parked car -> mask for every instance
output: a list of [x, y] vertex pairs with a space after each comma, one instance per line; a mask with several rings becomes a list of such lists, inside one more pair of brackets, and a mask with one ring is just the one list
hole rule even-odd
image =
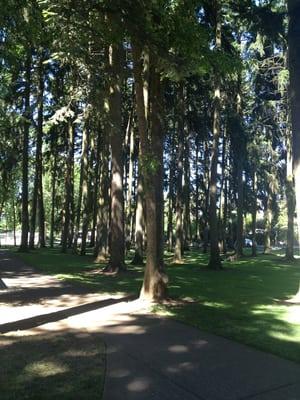
[[245, 246], [248, 247], [252, 247], [253, 242], [252, 241], [250, 238], [245, 238]]

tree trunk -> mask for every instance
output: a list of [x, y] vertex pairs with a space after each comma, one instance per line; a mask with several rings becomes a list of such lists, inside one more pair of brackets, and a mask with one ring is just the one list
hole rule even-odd
[[[97, 219], [97, 227], [96, 244], [94, 254], [96, 258], [96, 262], [103, 262], [107, 261], [108, 253], [108, 234], [109, 212], [109, 185], [110, 181], [109, 174], [109, 151], [108, 138], [104, 128], [102, 136], [100, 172], [99, 187]], [[105, 122], [105, 129], [107, 126], [106, 120]], [[108, 104], [106, 101], [106, 105]]]
[[87, 129], [86, 124], [83, 129], [82, 138], [81, 162], [80, 167], [80, 175], [78, 193], [78, 199], [76, 213], [76, 217], [74, 231], [73, 248], [73, 252], [76, 254], [78, 250], [78, 242], [80, 226], [81, 217], [82, 203], [83, 179], [84, 173], [83, 171], [84, 167], [84, 159], [85, 157], [87, 163]]
[[38, 99], [38, 110], [37, 133], [37, 149], [36, 160], [38, 179], [37, 178], [38, 183], [37, 198], [38, 217], [39, 237], [38, 241], [39, 247], [43, 248], [46, 244], [45, 237], [45, 215], [44, 208], [43, 185], [43, 156], [42, 152], [43, 134], [43, 115], [44, 93], [44, 76], [43, 57], [41, 56], [39, 68], [39, 76]]
[[[211, 153], [210, 183], [209, 192], [209, 214], [210, 236], [210, 258], [208, 266], [211, 269], [218, 270], [222, 268], [219, 246], [219, 231], [217, 213], [217, 187], [218, 175], [217, 171], [218, 163], [218, 152], [220, 133], [220, 123], [221, 118], [220, 114], [221, 104], [221, 96], [219, 71], [217, 71], [215, 75], [214, 103], [213, 106], [213, 141]], [[214, 2], [216, 21], [216, 25], [215, 29], [216, 35], [216, 48], [221, 49], [221, 31], [220, 8], [219, 0], [215, 0]]]
[[135, 224], [135, 253], [132, 262], [133, 265], [138, 265], [143, 264], [143, 236], [144, 228], [143, 230], [144, 220], [144, 215], [143, 198], [144, 196], [142, 171], [141, 170], [141, 166], [139, 166], [138, 177], [138, 182], [136, 200]]
[[[169, 172], [169, 180], [168, 201], [168, 223], [167, 230], [168, 246], [168, 250], [171, 252], [173, 248], [173, 220], [174, 198], [174, 182], [175, 166], [174, 137], [174, 133], [171, 137], [171, 141], [170, 145], [171, 149]], [[175, 127], [175, 122], [174, 124], [174, 129]]]
[[67, 141], [67, 155], [65, 177], [65, 194], [64, 213], [64, 217], [62, 237], [62, 252], [64, 253], [67, 251], [69, 234], [70, 234], [70, 222], [71, 212], [72, 192], [72, 172], [73, 164], [74, 142], [74, 131], [73, 122], [70, 118], [66, 127]]
[[29, 227], [28, 204], [28, 161], [29, 139], [30, 118], [31, 114], [30, 107], [30, 100], [31, 78], [31, 62], [32, 58], [30, 49], [27, 54], [25, 69], [25, 77], [24, 100], [24, 114], [23, 139], [22, 162], [22, 220], [21, 218], [22, 226], [20, 251], [28, 251], [28, 235]]
[[185, 94], [184, 85], [182, 81], [179, 87], [179, 101], [178, 124], [178, 138], [177, 161], [177, 178], [176, 211], [176, 221], [175, 244], [175, 252], [174, 256], [175, 262], [180, 262], [182, 259], [184, 249], [183, 236], [183, 203], [184, 199], [183, 194], [183, 187], [184, 153], [184, 126], [185, 104], [185, 100], [184, 98]]
[[224, 220], [224, 206], [226, 199], [225, 201], [226, 183], [226, 170], [225, 172], [226, 166], [226, 131], [224, 128], [224, 131], [222, 139], [222, 151], [221, 172], [220, 197], [219, 218], [220, 239], [220, 243], [219, 247], [224, 254], [226, 249], [225, 240], [225, 235], [226, 223]]
[[195, 152], [196, 152], [195, 157], [195, 240], [198, 244], [200, 237], [200, 223], [199, 218], [200, 204], [199, 197], [200, 193], [199, 188], [200, 184], [199, 163], [199, 159], [200, 159], [199, 155], [200, 151], [200, 140], [198, 134], [195, 139], [196, 143], [196, 147]]
[[183, 200], [184, 198], [183, 207], [183, 245], [184, 251], [188, 251], [191, 238], [191, 228], [190, 205], [190, 179], [191, 181], [190, 172], [190, 153], [189, 136], [186, 132], [184, 142], [184, 171], [183, 194]]
[[295, 195], [293, 174], [292, 157], [291, 135], [290, 132], [287, 132], [286, 143], [287, 152], [286, 157], [286, 188], [287, 210], [288, 223], [287, 230], [287, 239], [286, 252], [285, 256], [287, 260], [294, 261], [294, 225], [295, 203]]
[[257, 167], [253, 166], [252, 185], [253, 198], [252, 209], [252, 255], [254, 258], [257, 254], [256, 234], [256, 227], [257, 207], [257, 175], [256, 168]]
[[130, 118], [128, 130], [129, 140], [128, 138], [129, 144], [129, 150], [128, 183], [127, 199], [126, 222], [126, 241], [128, 244], [127, 248], [130, 248], [131, 240], [132, 224], [133, 212], [132, 207], [133, 209], [133, 194], [134, 172], [134, 161], [135, 139], [134, 130], [133, 115], [130, 115], [129, 120]]
[[237, 155], [238, 158], [237, 163], [237, 186], [238, 190], [237, 209], [237, 220], [236, 243], [236, 257], [238, 258], [243, 256], [243, 245], [244, 241], [243, 232], [243, 192], [244, 192], [243, 185], [243, 160], [241, 156], [242, 155]]
[[17, 244], [16, 233], [16, 214], [15, 205], [15, 201], [14, 196], [12, 200], [13, 214], [13, 234], [14, 242], [14, 246], [15, 248]]
[[[163, 256], [163, 184], [162, 180], [163, 176], [163, 132], [161, 124], [161, 103], [162, 99], [161, 92], [160, 74], [151, 68], [151, 80], [149, 78], [149, 55], [146, 49], [142, 50], [137, 44], [133, 44], [134, 73], [138, 123], [141, 143], [141, 157], [145, 190], [147, 246], [147, 257], [143, 285], [141, 291], [140, 297], [150, 300], [160, 300], [166, 296], [166, 287], [167, 279], [164, 273]], [[151, 131], [148, 131], [148, 89], [149, 80], [151, 83]]]
[[264, 247], [264, 254], [270, 254], [271, 252], [271, 236], [272, 216], [272, 211], [271, 207], [272, 199], [272, 194], [270, 189], [268, 192], [268, 197], [266, 202], [265, 217], [265, 228]]
[[111, 157], [111, 211], [110, 222], [110, 262], [107, 269], [111, 272], [116, 272], [126, 269], [124, 258], [125, 256], [124, 229], [124, 208], [123, 185], [123, 141], [122, 126], [121, 103], [121, 65], [122, 59], [121, 54], [122, 50], [121, 47], [110, 46], [109, 50], [110, 82], [110, 94], [109, 103], [111, 130], [110, 133]]
[[[88, 233], [90, 218], [91, 204], [92, 200], [91, 195], [92, 191], [91, 182], [91, 177], [95, 155], [95, 147], [94, 138], [88, 129], [87, 142], [87, 148], [86, 159], [84, 162], [84, 169], [85, 171], [83, 179], [83, 189], [82, 193], [83, 207], [82, 230], [82, 241], [81, 246], [80, 255], [85, 255], [86, 251], [86, 245]], [[89, 155], [88, 156], [89, 146], [90, 148], [90, 163], [88, 163], [88, 159]]]
[[53, 162], [51, 176], [51, 208], [50, 229], [50, 247], [53, 248], [54, 244], [55, 219], [55, 206], [56, 192], [57, 162], [57, 156], [58, 158], [56, 145], [57, 145], [56, 139], [54, 139], [52, 145], [52, 152]]
[[[100, 179], [100, 175], [101, 153], [101, 136], [100, 132], [98, 132], [97, 139], [96, 157], [96, 161], [94, 177], [94, 187], [92, 205], [93, 216], [92, 217], [93, 220], [92, 225], [91, 239], [90, 243], [90, 247], [94, 247], [96, 243], [96, 234], [97, 222], [98, 204], [98, 200]], [[101, 129], [99, 123], [98, 127], [99, 131]]]

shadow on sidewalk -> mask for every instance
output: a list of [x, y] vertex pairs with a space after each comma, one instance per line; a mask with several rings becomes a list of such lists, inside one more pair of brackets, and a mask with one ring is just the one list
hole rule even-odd
[[77, 306], [50, 313], [48, 313], [12, 322], [7, 323], [0, 325], [0, 332], [2, 334], [17, 330], [25, 330], [33, 328], [47, 323], [54, 322], [76, 315], [87, 312], [102, 308], [108, 306], [126, 301], [130, 301], [135, 299], [135, 295], [131, 295], [116, 299], [111, 298]]

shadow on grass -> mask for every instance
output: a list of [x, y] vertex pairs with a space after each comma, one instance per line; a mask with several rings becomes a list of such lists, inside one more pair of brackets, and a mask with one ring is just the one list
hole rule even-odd
[[105, 368], [105, 347], [99, 335], [76, 332], [67, 332], [54, 333], [48, 332], [26, 337], [10, 336], [3, 336], [0, 341], [1, 347], [1, 360], [0, 364], [1, 372], [0, 376], [1, 400], [12, 400], [19, 399], [42, 400], [58, 399], [63, 400], [86, 399], [101, 399], [103, 389]]
[[[207, 269], [208, 256], [195, 251], [190, 251], [185, 254], [184, 264], [169, 264], [166, 269], [169, 276], [169, 297], [180, 299], [191, 298], [195, 304], [185, 304], [180, 306], [168, 305], [161, 306], [162, 309], [177, 319], [206, 330], [259, 348], [299, 362], [300, 358], [299, 346], [300, 340], [300, 321], [297, 322], [297, 312], [300, 313], [299, 307], [294, 309], [283, 302], [296, 294], [300, 278], [300, 262], [288, 263], [277, 254], [252, 258], [247, 257], [234, 262], [224, 262], [224, 270], [219, 272], [211, 271]], [[102, 267], [94, 264], [91, 257], [82, 257], [71, 255], [63, 255], [57, 250], [42, 250], [33, 254], [25, 255], [24, 260], [48, 273], [57, 274], [66, 281], [87, 286], [96, 291], [111, 293], [133, 293], [138, 294], [143, 278], [143, 267], [131, 267], [130, 272], [113, 277], [97, 274], [97, 267]]]

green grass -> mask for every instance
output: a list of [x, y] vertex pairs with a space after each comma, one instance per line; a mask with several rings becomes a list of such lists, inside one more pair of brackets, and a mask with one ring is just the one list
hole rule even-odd
[[[162, 312], [169, 316], [204, 330], [235, 340], [295, 361], [300, 362], [300, 306], [290, 304], [284, 301], [296, 294], [299, 285], [300, 275], [300, 260], [293, 263], [286, 263], [280, 255], [276, 254], [254, 258], [247, 257], [237, 262], [226, 262], [224, 270], [219, 272], [211, 271], [206, 268], [207, 262], [207, 257], [197, 252], [188, 252], [183, 265], [169, 264], [167, 270], [169, 277], [169, 294], [172, 298], [193, 300], [155, 307], [155, 312]], [[58, 250], [50, 250], [46, 249], [20, 255], [23, 260], [45, 272], [57, 275], [62, 279], [66, 279], [73, 282], [87, 285], [96, 290], [103, 292], [138, 293], [141, 286], [143, 276], [141, 267], [130, 268], [128, 273], [124, 273], [117, 277], [105, 276], [93, 273], [95, 269], [101, 267], [94, 264], [91, 256], [82, 257], [69, 254], [65, 255], [60, 254]]]
[[1, 400], [42, 400], [58, 399], [62, 400], [85, 399], [102, 399], [105, 371], [105, 349], [102, 340], [97, 336], [91, 334], [71, 333], [47, 333], [22, 337], [4, 335], [0, 341], [1, 349], [1, 372], [0, 376]]

